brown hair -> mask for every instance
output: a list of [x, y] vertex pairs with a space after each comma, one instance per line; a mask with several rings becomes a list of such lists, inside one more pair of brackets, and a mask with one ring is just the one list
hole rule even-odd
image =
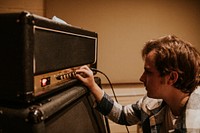
[[170, 35], [159, 38], [160, 39], [151, 40], [145, 43], [145, 45], [142, 51], [142, 57], [145, 58], [145, 57], [150, 51], [155, 50], [156, 53], [155, 58], [155, 65], [160, 74], [160, 76], [163, 76], [168, 74], [172, 71], [174, 71], [178, 72], [179, 76], [177, 82], [173, 85], [177, 88], [183, 91], [183, 92], [187, 92], [191, 93], [197, 86], [199, 84], [200, 68], [200, 53], [189, 43], [184, 41], [173, 35]]

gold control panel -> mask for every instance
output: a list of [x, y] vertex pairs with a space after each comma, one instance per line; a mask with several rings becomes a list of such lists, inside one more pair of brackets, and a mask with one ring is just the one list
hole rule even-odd
[[75, 78], [76, 74], [76, 70], [80, 68], [78, 67], [73, 67], [75, 68], [71, 68], [57, 71], [53, 72], [51, 72], [44, 74], [34, 76], [34, 96], [38, 96], [45, 93], [50, 91], [57, 88], [55, 87], [63, 84]]

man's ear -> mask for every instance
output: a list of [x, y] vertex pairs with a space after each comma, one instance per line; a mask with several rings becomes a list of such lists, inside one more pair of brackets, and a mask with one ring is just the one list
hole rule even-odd
[[177, 72], [176, 71], [172, 71], [171, 73], [170, 71], [168, 83], [172, 85], [175, 83], [176, 83], [177, 79], [178, 81], [178, 76], [179, 76]]

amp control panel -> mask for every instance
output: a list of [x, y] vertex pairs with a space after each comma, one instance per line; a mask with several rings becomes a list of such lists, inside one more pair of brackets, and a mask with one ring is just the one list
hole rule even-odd
[[53, 72], [43, 74], [34, 76], [34, 96], [38, 96], [54, 89], [56, 89], [56, 86], [58, 86], [68, 82], [68, 81], [72, 81], [70, 80], [75, 79], [76, 74], [76, 70], [80, 68], [78, 67], [74, 67], [72, 68], [66, 69]]

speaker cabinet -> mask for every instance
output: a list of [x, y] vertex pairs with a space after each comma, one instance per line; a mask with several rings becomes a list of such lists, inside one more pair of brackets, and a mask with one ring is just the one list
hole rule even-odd
[[70, 88], [68, 88], [64, 91], [46, 99], [42, 101], [37, 102], [30, 106], [24, 107], [16, 107], [0, 106], [0, 133], [12, 133], [16, 132], [25, 133], [109, 133], [109, 126], [105, 124], [106, 119], [93, 108], [95, 102], [93, 96], [89, 92], [86, 87], [80, 84], [78, 84]]

